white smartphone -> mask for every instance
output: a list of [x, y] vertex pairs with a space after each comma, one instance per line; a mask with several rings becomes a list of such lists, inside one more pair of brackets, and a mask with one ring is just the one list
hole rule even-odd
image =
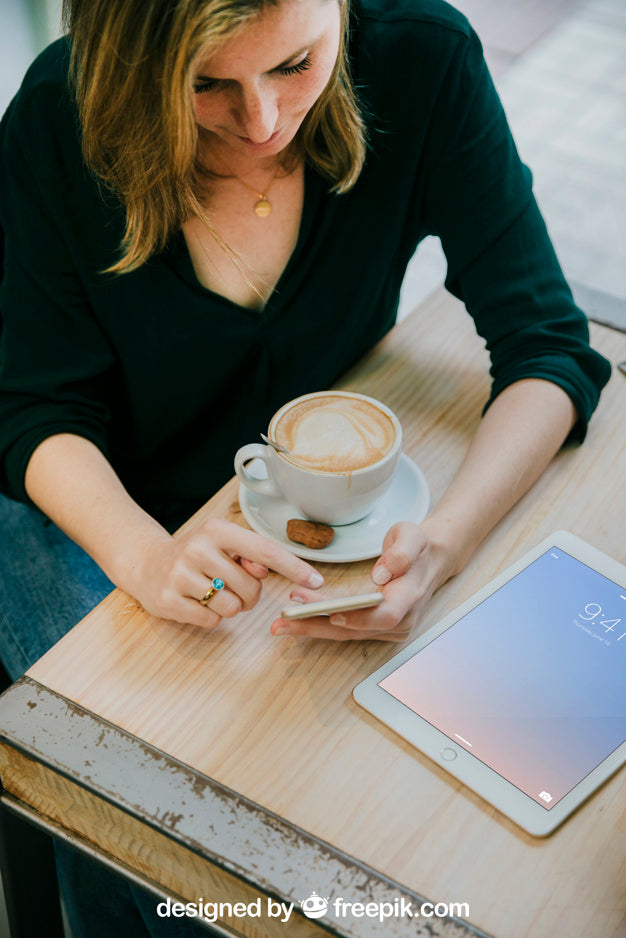
[[281, 610], [281, 617], [287, 619], [302, 619], [322, 615], [329, 616], [334, 613], [376, 606], [384, 599], [383, 594], [379, 592], [370, 593], [316, 602], [297, 604]]

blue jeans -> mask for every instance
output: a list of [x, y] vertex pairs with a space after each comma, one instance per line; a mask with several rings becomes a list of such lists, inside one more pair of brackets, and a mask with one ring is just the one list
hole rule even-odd
[[[111, 591], [114, 586], [92, 559], [39, 511], [0, 496], [0, 658], [13, 681], [25, 671]], [[59, 842], [55, 842], [59, 884], [73, 938], [172, 938], [205, 938], [210, 932], [188, 919], [160, 919], [156, 914], [157, 901], [146, 892], [131, 885], [99, 864]]]

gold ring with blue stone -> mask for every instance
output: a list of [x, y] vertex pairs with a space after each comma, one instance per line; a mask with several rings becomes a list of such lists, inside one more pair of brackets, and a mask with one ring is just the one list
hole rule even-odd
[[220, 577], [211, 578], [211, 585], [209, 589], [199, 601], [201, 605], [206, 606], [207, 604], [215, 593], [225, 588], [225, 583]]

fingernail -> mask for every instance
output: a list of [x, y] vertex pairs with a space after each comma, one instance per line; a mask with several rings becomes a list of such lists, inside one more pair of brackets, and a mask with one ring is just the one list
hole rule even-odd
[[388, 569], [383, 566], [379, 566], [374, 569], [372, 574], [372, 578], [373, 582], [377, 585], [384, 585], [389, 582], [392, 578], [392, 574]]
[[302, 604], [304, 604], [306, 601], [303, 597], [297, 594], [291, 594], [290, 596], [290, 600], [295, 603]]
[[334, 626], [344, 626], [346, 623], [346, 619], [345, 615], [341, 614], [334, 614], [329, 619], [329, 623]]
[[286, 635], [290, 634], [290, 627], [287, 625], [281, 625], [274, 629], [274, 636], [282, 635]]
[[308, 583], [309, 587], [314, 589], [319, 587], [324, 584], [324, 579], [322, 575], [316, 572], [310, 576]]

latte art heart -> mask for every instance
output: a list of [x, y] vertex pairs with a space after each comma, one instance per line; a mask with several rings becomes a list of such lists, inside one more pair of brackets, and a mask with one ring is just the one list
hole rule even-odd
[[342, 473], [355, 471], [374, 464], [383, 458], [394, 446], [396, 435], [393, 423], [384, 412], [368, 401], [349, 397], [323, 395], [299, 402], [282, 414], [273, 432], [273, 438], [290, 450], [289, 460], [302, 467], [318, 471]]

